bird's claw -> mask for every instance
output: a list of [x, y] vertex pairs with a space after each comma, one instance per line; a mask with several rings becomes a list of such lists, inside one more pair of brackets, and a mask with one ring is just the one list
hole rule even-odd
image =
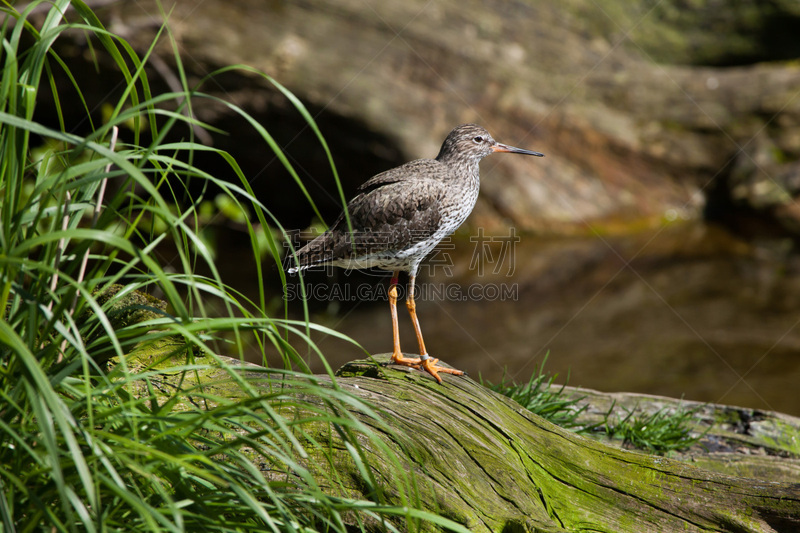
[[442, 378], [437, 374], [442, 373], [456, 375], [464, 375], [464, 372], [456, 369], [438, 366], [435, 364], [439, 362], [439, 360], [435, 358], [429, 358], [422, 361], [419, 365], [421, 369], [426, 371], [432, 375], [436, 379], [438, 383], [442, 384]]
[[416, 359], [405, 358], [402, 354], [392, 354], [392, 358], [388, 364], [398, 364], [411, 367], [420, 370], [424, 370], [430, 374], [441, 384], [442, 380], [438, 373], [443, 373], [455, 375], [466, 375], [463, 371], [436, 365], [440, 360], [436, 358]]
[[411, 359], [404, 357], [402, 353], [393, 353], [390, 360], [388, 364], [396, 364], [413, 367], [419, 369], [419, 365], [421, 364], [422, 360], [421, 358]]

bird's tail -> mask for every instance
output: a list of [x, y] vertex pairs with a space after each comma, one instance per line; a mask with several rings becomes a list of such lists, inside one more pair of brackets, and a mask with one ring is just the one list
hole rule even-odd
[[315, 266], [323, 265], [333, 260], [333, 244], [327, 233], [323, 234], [304, 246], [294, 254], [288, 255], [287, 260], [286, 269], [289, 274], [295, 274], [300, 271]]

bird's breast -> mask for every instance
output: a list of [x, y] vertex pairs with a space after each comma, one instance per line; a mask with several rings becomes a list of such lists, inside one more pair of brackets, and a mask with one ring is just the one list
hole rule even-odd
[[443, 225], [448, 226], [448, 234], [456, 230], [468, 217], [472, 211], [476, 203], [479, 194], [480, 184], [477, 172], [472, 172], [468, 179], [462, 179], [457, 186], [452, 186], [442, 202], [440, 210]]

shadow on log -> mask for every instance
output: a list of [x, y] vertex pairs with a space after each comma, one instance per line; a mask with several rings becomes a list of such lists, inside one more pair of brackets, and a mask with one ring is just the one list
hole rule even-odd
[[[413, 472], [422, 507], [476, 531], [519, 532], [560, 532], [593, 531], [626, 532], [720, 531], [731, 532], [794, 532], [800, 530], [800, 484], [730, 476], [671, 459], [613, 447], [563, 429], [529, 412], [513, 401], [486, 388], [467, 377], [446, 376], [442, 386], [426, 373], [404, 367], [386, 365], [388, 354], [349, 363], [336, 372], [338, 387], [372, 405], [385, 422], [359, 414], [364, 424], [373, 428], [385, 446], [396, 454], [404, 471]], [[362, 475], [328, 423], [305, 429], [307, 434], [333, 452], [333, 466], [347, 496], [364, 497]], [[397, 470], [385, 461], [385, 452], [368, 439], [360, 440], [375, 479], [385, 488], [385, 496], [392, 502]], [[221, 369], [192, 378], [175, 373], [175, 383], [162, 383], [168, 388], [219, 387], [230, 375]], [[256, 385], [264, 380], [264, 374], [234, 359], [220, 358], [232, 367], [238, 367]], [[325, 469], [330, 463], [311, 448], [309, 462]], [[163, 351], [157, 358], [141, 357], [140, 364], [165, 363]], [[314, 376], [318, 384], [332, 383], [328, 376]], [[778, 414], [785, 424], [798, 420]], [[313, 404], [314, 397], [302, 399]]]

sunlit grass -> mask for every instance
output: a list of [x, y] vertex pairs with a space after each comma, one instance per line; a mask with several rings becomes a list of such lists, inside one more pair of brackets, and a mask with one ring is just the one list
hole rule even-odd
[[546, 419], [555, 424], [565, 428], [583, 431], [587, 429], [577, 420], [581, 413], [586, 409], [586, 405], [580, 406], [582, 397], [572, 397], [565, 394], [566, 383], [556, 390], [553, 386], [557, 375], [551, 375], [544, 370], [547, 359], [546, 355], [538, 369], [533, 372], [527, 383], [519, 384], [512, 380], [503, 379], [500, 383], [494, 384], [480, 380], [482, 384], [494, 391], [509, 397], [533, 413]]
[[566, 382], [559, 387], [555, 382], [558, 375], [550, 375], [544, 368], [548, 357], [545, 357], [538, 369], [533, 372], [528, 382], [520, 384], [504, 379], [498, 384], [482, 383], [491, 389], [512, 399], [533, 413], [559, 426], [592, 437], [603, 437], [620, 441], [622, 445], [657, 454], [686, 450], [699, 441], [702, 436], [697, 434], [695, 416], [699, 408], [670, 410], [665, 408], [653, 413], [637, 413], [635, 409], [625, 409], [625, 416], [614, 415], [615, 401], [604, 415], [602, 422], [589, 423], [582, 416], [590, 406], [585, 397], [566, 388]]
[[625, 445], [657, 454], [663, 454], [673, 451], [681, 451], [689, 448], [700, 440], [702, 434], [696, 433], [696, 425], [695, 416], [699, 408], [690, 409], [678, 408], [673, 412], [665, 408], [652, 413], [636, 413], [634, 409], [625, 409], [625, 416], [612, 416], [613, 404], [605, 417], [604, 423], [595, 429], [602, 431], [612, 439], [621, 439]]
[[[282, 263], [280, 240], [287, 234], [257, 198], [233, 156], [194, 141], [197, 129], [214, 129], [192, 118], [191, 103], [210, 96], [187, 84], [177, 50], [175, 56], [181, 91], [153, 95], [144, 69], [156, 43], [140, 57], [124, 39], [107, 31], [86, 4], [71, 1], [70, 23], [63, 19], [70, 1], [28, 3], [21, 12], [3, 2], [0, 101], [0, 306], [0, 531], [347, 531], [371, 529], [413, 531], [425, 520], [454, 531], [466, 530], [444, 519], [418, 510], [414, 480], [359, 418], [378, 419], [369, 406], [341, 389], [309, 335], [314, 330], [339, 335], [309, 322], [270, 316], [264, 311], [272, 298], [263, 284], [264, 266]], [[111, 58], [127, 83], [120, 100], [104, 107], [102, 122], [93, 122], [86, 103], [82, 103], [92, 133], [76, 136], [61, 110], [75, 102], [62, 101], [53, 74], [64, 74], [82, 101], [82, 85], [51, 47], [66, 29], [77, 29], [89, 36], [93, 53]], [[213, 247], [201, 234], [209, 216], [209, 202], [247, 228], [259, 288], [253, 302], [229, 287], [215, 268]], [[335, 470], [321, 468], [333, 452], [314, 438], [320, 423], [336, 432], [361, 470], [367, 500], [348, 498]], [[260, 369], [252, 380], [216, 354], [222, 345], [238, 359], [247, 348], [280, 353], [281, 365]], [[397, 506], [386, 502], [360, 447], [369, 441], [395, 471]], [[226, 183], [192, 164], [194, 152], [209, 151], [227, 164], [237, 183]], [[51, 128], [33, 120], [37, 99], [45, 86], [52, 90], [60, 126]], [[303, 188], [301, 181], [264, 127], [235, 105], [213, 99], [246, 119]], [[318, 135], [324, 151], [324, 139], [302, 104], [275, 81], [257, 72], [279, 89]], [[317, 356], [329, 373], [323, 382], [309, 375], [305, 356]], [[176, 255], [169, 266], [160, 264], [155, 251], [165, 245]], [[187, 197], [188, 180], [207, 185], [197, 197]], [[290, 334], [307, 346], [302, 357], [286, 340]], [[196, 379], [214, 371], [216, 380], [213, 390]], [[36, 8], [47, 10], [35, 27], [29, 17]], [[157, 39], [172, 42], [166, 26]], [[206, 197], [210, 185], [223, 196]], [[201, 265], [207, 276], [196, 275]]]

